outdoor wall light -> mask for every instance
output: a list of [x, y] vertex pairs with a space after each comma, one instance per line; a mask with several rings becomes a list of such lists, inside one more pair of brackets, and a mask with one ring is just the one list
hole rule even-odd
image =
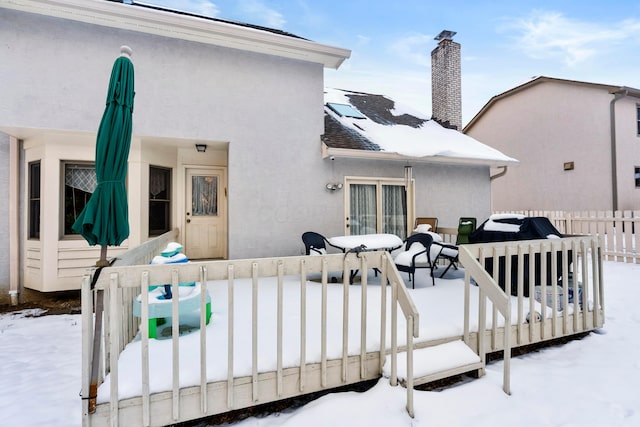
[[332, 191], [339, 190], [343, 188], [343, 184], [341, 183], [327, 183], [326, 185], [326, 189]]
[[205, 144], [195, 144], [195, 145], [197, 152], [206, 152], [207, 145]]

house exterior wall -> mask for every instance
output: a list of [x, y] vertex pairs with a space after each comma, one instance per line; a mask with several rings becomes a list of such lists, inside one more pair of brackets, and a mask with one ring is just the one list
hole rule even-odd
[[[520, 161], [519, 166], [509, 167], [506, 175], [492, 181], [492, 209], [497, 210], [524, 210], [529, 209], [560, 210], [579, 210], [612, 209], [612, 181], [610, 115], [609, 107], [613, 96], [603, 89], [557, 82], [543, 82], [496, 101], [471, 128], [466, 133]], [[632, 206], [633, 192], [626, 182], [632, 183], [631, 152], [636, 153], [637, 149], [626, 147], [636, 141], [634, 115], [631, 115], [630, 100], [623, 100], [617, 104], [618, 154], [618, 164], [620, 188], [624, 190], [624, 206]], [[574, 162], [574, 170], [564, 170], [564, 162]], [[635, 208], [640, 207], [636, 195]]]
[[[300, 235], [312, 229], [328, 236], [344, 234], [344, 193], [327, 191], [326, 182], [344, 182], [346, 176], [403, 178], [405, 162], [322, 158], [320, 137], [324, 130], [323, 105], [323, 64], [285, 58], [25, 13], [0, 8], [0, 38], [7, 47], [0, 52], [0, 62], [10, 66], [0, 68], [0, 131], [23, 141], [22, 170], [32, 161], [41, 161], [42, 197], [40, 239], [28, 239], [26, 208], [20, 218], [23, 225], [21, 247], [23, 286], [42, 291], [55, 291], [80, 288], [80, 278], [99, 256], [99, 247], [90, 248], [82, 238], [63, 236], [61, 224], [63, 161], [94, 161], [95, 135], [103, 110], [110, 70], [122, 44], [132, 47], [136, 89], [132, 139], [127, 180], [131, 234], [120, 248], [109, 248], [109, 258], [148, 239], [148, 177], [151, 164], [172, 169], [172, 226], [184, 230], [186, 218], [185, 175], [188, 167], [218, 167], [226, 169], [227, 187], [225, 193], [227, 208], [227, 259], [298, 255], [304, 250]], [[416, 216], [439, 216], [441, 225], [455, 227], [459, 216], [477, 216], [480, 220], [489, 214], [489, 176], [487, 167], [432, 165], [423, 163], [413, 165], [416, 193]], [[22, 197], [26, 199], [26, 172], [21, 173]], [[207, 153], [196, 153], [195, 143], [207, 144]]]
[[[320, 156], [320, 136], [323, 131], [323, 68], [320, 64], [225, 48], [0, 9], [1, 20], [0, 37], [9, 48], [2, 50], [0, 61], [11, 66], [0, 69], [0, 129], [24, 141], [25, 163], [38, 159], [42, 161], [43, 186], [42, 233], [39, 241], [24, 240], [25, 286], [44, 291], [79, 288], [78, 276], [93, 264], [99, 249], [89, 250], [82, 239], [60, 238], [61, 160], [93, 161], [95, 133], [102, 113], [110, 70], [122, 44], [132, 46], [136, 80], [133, 134], [128, 177], [129, 211], [132, 233], [123, 246], [134, 245], [146, 239], [147, 213], [146, 182], [149, 164], [172, 167], [174, 176], [173, 226], [182, 227], [184, 218], [184, 183], [178, 180], [188, 165], [228, 165], [228, 258], [297, 254], [302, 228], [326, 226], [324, 215], [332, 199], [329, 194], [313, 192], [315, 188], [322, 189], [331, 169]], [[207, 143], [208, 153], [196, 157], [194, 142]]]

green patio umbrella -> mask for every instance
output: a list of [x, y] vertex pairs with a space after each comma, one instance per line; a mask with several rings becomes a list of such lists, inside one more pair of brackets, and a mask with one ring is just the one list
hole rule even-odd
[[[132, 116], [134, 97], [134, 69], [130, 59], [131, 49], [126, 46], [121, 46], [121, 55], [114, 63], [107, 93], [106, 106], [98, 130], [96, 142], [95, 159], [97, 186], [88, 202], [71, 228], [83, 236], [91, 246], [101, 245], [100, 258], [96, 264], [97, 269], [94, 273], [92, 284], [96, 282], [102, 268], [109, 265], [106, 259], [108, 246], [118, 246], [129, 236], [128, 209], [125, 181], [132, 130]], [[97, 386], [100, 361], [100, 348], [104, 291], [99, 289], [96, 296], [93, 351], [88, 401], [88, 411], [93, 414], [96, 409]]]
[[107, 266], [106, 256], [107, 246], [119, 246], [129, 235], [128, 210], [125, 182], [132, 130], [132, 115], [134, 99], [134, 68], [130, 59], [131, 49], [125, 45], [121, 49], [121, 56], [117, 58], [113, 66], [107, 94], [106, 105], [99, 127], [96, 140], [95, 163], [97, 186], [89, 200], [71, 228], [81, 234], [91, 246], [101, 245], [101, 254], [97, 266]]

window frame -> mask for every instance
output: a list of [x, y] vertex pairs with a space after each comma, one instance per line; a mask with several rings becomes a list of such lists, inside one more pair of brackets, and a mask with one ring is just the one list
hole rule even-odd
[[383, 186], [397, 186], [405, 188], [405, 215], [406, 227], [405, 236], [399, 236], [403, 239], [410, 234], [410, 229], [413, 224], [414, 194], [414, 180], [407, 186], [405, 179], [399, 178], [361, 177], [360, 177], [348, 176], [345, 179], [345, 235], [351, 235], [351, 202], [350, 197], [352, 184], [361, 185], [374, 185], [376, 196], [376, 233], [382, 233], [384, 229], [383, 196]]
[[[42, 171], [41, 160], [37, 160], [28, 163], [28, 187], [27, 191], [28, 205], [27, 231], [29, 240], [40, 240], [41, 222], [41, 209], [42, 205], [41, 201], [42, 189]], [[34, 189], [35, 180], [34, 179], [34, 171], [37, 167], [37, 189]]]
[[65, 240], [76, 240], [84, 238], [78, 233], [66, 233], [66, 176], [67, 167], [72, 166], [76, 166], [89, 167], [93, 168], [95, 174], [95, 162], [79, 160], [62, 160], [60, 170], [60, 212], [59, 216], [60, 226], [60, 239]]
[[[149, 165], [148, 205], [148, 225], [147, 230], [149, 238], [159, 236], [171, 230], [172, 228], [172, 205], [173, 201], [172, 194], [173, 169], [169, 167], [154, 165]], [[167, 198], [163, 199], [152, 197], [151, 190], [151, 176], [152, 170], [160, 171], [165, 174], [167, 181], [165, 184], [167, 189], [166, 190]], [[159, 203], [165, 203], [165, 216], [166, 225], [165, 229], [157, 228], [159, 229], [152, 229], [152, 224], [151, 217], [154, 210], [152, 207], [152, 203], [156, 204]]]

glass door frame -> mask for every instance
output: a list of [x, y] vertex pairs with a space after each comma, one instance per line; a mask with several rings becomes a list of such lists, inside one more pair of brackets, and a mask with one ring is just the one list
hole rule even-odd
[[344, 219], [344, 235], [350, 235], [350, 219], [351, 209], [350, 202], [351, 184], [372, 185], [376, 185], [376, 217], [377, 221], [376, 228], [378, 233], [382, 232], [383, 223], [382, 200], [382, 189], [383, 185], [402, 186], [406, 188], [406, 235], [410, 236], [415, 220], [415, 181], [412, 177], [408, 182], [403, 178], [360, 177], [354, 176], [345, 176], [344, 207]]

